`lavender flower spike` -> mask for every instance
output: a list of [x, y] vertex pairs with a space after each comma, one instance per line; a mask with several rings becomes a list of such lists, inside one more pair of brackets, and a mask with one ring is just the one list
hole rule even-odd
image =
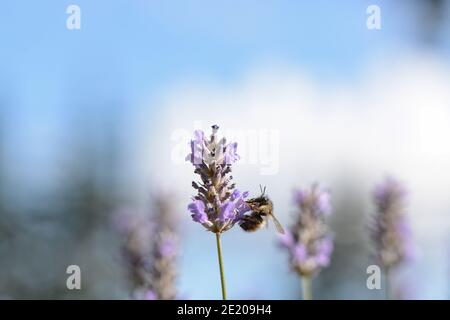
[[176, 290], [175, 286], [176, 274], [176, 266], [178, 242], [175, 217], [169, 203], [169, 197], [157, 196], [154, 202], [154, 216], [126, 213], [122, 213], [116, 221], [116, 226], [123, 236], [124, 242], [122, 249], [128, 271], [130, 275], [132, 298], [142, 300], [170, 300], [176, 298]]
[[217, 134], [219, 127], [213, 124], [211, 137], [206, 138], [204, 133], [198, 129], [194, 134], [194, 139], [190, 141], [191, 152], [185, 159], [191, 162], [195, 168], [194, 172], [200, 176], [201, 183], [192, 182], [192, 186], [197, 192], [188, 206], [188, 208], [194, 221], [200, 223], [209, 231], [215, 233], [216, 237], [221, 282], [222, 292], [222, 298], [226, 300], [226, 292], [220, 235], [231, 228], [243, 218], [245, 212], [250, 210], [244, 199], [248, 196], [248, 192], [241, 193], [232, 182], [231, 169], [232, 164], [239, 160], [239, 156], [237, 153], [237, 143], [227, 143], [225, 138], [218, 139]]
[[227, 143], [225, 138], [218, 139], [217, 134], [219, 127], [215, 125], [212, 128], [212, 133], [207, 140], [203, 131], [197, 130], [194, 134], [194, 139], [190, 141], [191, 152], [185, 159], [191, 162], [195, 168], [194, 172], [200, 176], [201, 183], [192, 182], [193, 188], [197, 190], [197, 194], [193, 197], [193, 201], [188, 205], [188, 209], [191, 213], [193, 220], [201, 224], [208, 230], [215, 233], [222, 233], [233, 227], [235, 223], [239, 221], [244, 213], [250, 210], [244, 200], [249, 193], [245, 192], [241, 194], [232, 182], [231, 169], [232, 164], [239, 160], [239, 156], [237, 153], [237, 143]]
[[386, 177], [382, 183], [376, 186], [373, 192], [373, 199], [376, 209], [371, 228], [372, 236], [375, 245], [377, 261], [386, 269], [390, 269], [397, 266], [403, 262], [409, 260], [414, 255], [411, 237], [411, 232], [405, 216], [406, 212], [406, 202], [407, 192], [404, 186], [393, 177]]
[[289, 229], [285, 235], [280, 236], [280, 244], [288, 250], [289, 254], [291, 267], [303, 280], [304, 299], [312, 299], [311, 286], [311, 278], [319, 273], [321, 269], [329, 265], [331, 256], [333, 249], [333, 238], [329, 232], [324, 218], [331, 213], [331, 208], [330, 195], [328, 191], [321, 189], [318, 185], [314, 185], [308, 189], [303, 189], [295, 190], [294, 195], [294, 200], [298, 210], [295, 223]]

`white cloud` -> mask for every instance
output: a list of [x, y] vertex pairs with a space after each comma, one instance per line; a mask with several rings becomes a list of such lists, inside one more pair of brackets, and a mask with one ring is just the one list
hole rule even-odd
[[447, 192], [450, 182], [450, 92], [447, 87], [450, 82], [450, 74], [448, 66], [429, 56], [415, 56], [397, 60], [391, 64], [375, 63], [358, 84], [323, 85], [312, 81], [297, 68], [262, 68], [252, 71], [238, 83], [231, 86], [212, 85], [205, 82], [192, 83], [170, 90], [162, 101], [161, 111], [156, 128], [149, 124], [156, 136], [145, 137], [150, 154], [157, 149], [158, 157], [149, 156], [147, 164], [156, 164], [165, 181], [174, 179], [187, 182], [192, 179], [191, 168], [186, 164], [173, 163], [174, 154], [184, 155], [188, 149], [173, 149], [181, 143], [185, 146], [194, 127], [200, 125], [208, 131], [211, 124], [219, 124], [224, 132], [276, 130], [280, 135], [279, 156], [280, 171], [273, 177], [261, 176], [261, 165], [255, 164], [249, 157], [250, 140], [240, 141], [243, 153], [243, 163], [237, 169], [236, 179], [243, 188], [257, 189], [259, 183], [266, 184], [265, 179], [275, 183], [267, 188], [287, 193], [294, 185], [305, 184], [316, 179], [330, 183], [341, 172], [343, 167], [351, 168], [356, 174], [351, 179], [373, 182], [385, 173], [395, 174], [410, 184], [418, 208], [438, 207], [442, 215], [448, 209]]

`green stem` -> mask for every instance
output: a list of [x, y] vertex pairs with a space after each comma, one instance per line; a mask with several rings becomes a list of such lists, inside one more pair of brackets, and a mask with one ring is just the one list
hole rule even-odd
[[385, 298], [386, 300], [390, 300], [392, 299], [391, 292], [390, 276], [390, 272], [389, 268], [385, 268]]
[[226, 291], [225, 280], [223, 264], [222, 255], [221, 244], [220, 237], [220, 233], [216, 233], [216, 237], [217, 247], [218, 257], [220, 273], [221, 282], [222, 294], [222, 299], [225, 300], [226, 300]]
[[302, 282], [303, 296], [303, 300], [312, 300], [312, 281], [311, 276], [302, 276]]

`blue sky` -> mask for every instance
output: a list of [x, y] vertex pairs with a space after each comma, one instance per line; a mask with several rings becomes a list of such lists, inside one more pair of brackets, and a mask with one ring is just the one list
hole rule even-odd
[[[166, 87], [186, 79], [205, 76], [218, 82], [231, 83], [254, 65], [272, 61], [300, 67], [320, 81], [354, 79], [366, 61], [386, 52], [394, 52], [400, 48], [419, 45], [411, 40], [417, 18], [412, 8], [401, 2], [394, 7], [390, 1], [378, 1], [382, 15], [382, 31], [369, 31], [365, 26], [369, 1], [235, 1], [114, 1], [4, 1], [0, 11], [0, 95], [5, 106], [16, 146], [34, 139], [38, 150], [29, 147], [18, 152], [32, 153], [29, 158], [38, 159], [36, 152], [42, 153], [70, 127], [69, 121], [77, 114], [88, 115], [92, 122], [98, 117], [105, 118], [112, 114], [138, 112], [144, 101], [147, 109], [157, 108], [156, 99]], [[81, 9], [81, 30], [71, 31], [66, 29], [66, 9], [69, 4], [78, 4]], [[447, 40], [440, 50], [449, 50]], [[118, 105], [112, 113], [111, 104]]]
[[[156, 1], [134, 1], [41, 1], [37, 2], [11, 1], [2, 4], [0, 33], [2, 45], [0, 54], [1, 80], [4, 90], [18, 99], [21, 105], [37, 108], [42, 112], [47, 108], [55, 107], [82, 95], [120, 95], [133, 99], [152, 94], [165, 85], [182, 77], [194, 74], [207, 74], [224, 81], [238, 77], [244, 69], [260, 60], [273, 59], [301, 65], [317, 76], [346, 77], [355, 73], [364, 61], [375, 53], [407, 45], [416, 14], [409, 8], [393, 7], [386, 1], [378, 1], [382, 10], [382, 31], [370, 32], [365, 28], [366, 8], [370, 1], [316, 1], [312, 2], [286, 1], [221, 1], [217, 2], [201, 1]], [[82, 14], [82, 30], [70, 31], [65, 28], [66, 6], [72, 3], [79, 4]]]

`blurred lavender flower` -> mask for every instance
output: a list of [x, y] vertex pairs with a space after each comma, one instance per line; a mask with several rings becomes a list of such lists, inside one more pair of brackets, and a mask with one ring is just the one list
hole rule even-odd
[[231, 175], [231, 165], [239, 159], [237, 152], [237, 143], [226, 143], [225, 137], [219, 140], [217, 136], [218, 126], [213, 125], [211, 135], [208, 140], [202, 131], [198, 130], [194, 132], [194, 139], [190, 141], [191, 153], [187, 156], [186, 160], [191, 162], [195, 168], [195, 173], [199, 175], [201, 179], [201, 183], [192, 182], [192, 186], [197, 190], [197, 194], [188, 206], [188, 208], [194, 221], [200, 223], [208, 230], [215, 233], [222, 233], [233, 227], [235, 223], [241, 219], [244, 213], [250, 210], [244, 199], [248, 196], [248, 192], [241, 193], [231, 181], [233, 177]]
[[216, 237], [222, 292], [222, 299], [226, 299], [225, 279], [223, 265], [220, 235], [231, 228], [242, 219], [244, 213], [250, 210], [244, 199], [248, 196], [248, 192], [241, 193], [231, 181], [231, 165], [240, 159], [237, 153], [237, 143], [227, 143], [225, 138], [217, 138], [218, 125], [212, 125], [212, 133], [208, 140], [202, 130], [198, 130], [194, 132], [194, 139], [190, 141], [191, 152], [185, 159], [191, 162], [195, 168], [194, 172], [200, 176], [201, 183], [192, 182], [193, 188], [197, 190], [197, 195], [193, 197], [192, 202], [188, 205], [188, 209], [191, 213], [193, 220], [201, 224], [209, 231], [215, 233]]
[[321, 189], [316, 184], [309, 189], [296, 190], [294, 194], [295, 202], [299, 209], [298, 217], [296, 222], [285, 234], [280, 236], [280, 243], [289, 250], [292, 268], [302, 276], [310, 276], [319, 272], [321, 268], [329, 265], [331, 254], [333, 250], [333, 240], [324, 221], [325, 216], [329, 215], [331, 211], [330, 197], [329, 192]]
[[176, 277], [176, 262], [178, 245], [177, 231], [175, 225], [175, 218], [172, 211], [167, 197], [160, 196], [155, 199], [154, 204], [154, 216], [125, 213], [116, 216], [116, 226], [118, 230], [124, 237], [124, 242], [122, 250], [130, 275], [132, 286], [132, 297], [135, 299], [154, 300], [159, 299], [163, 300], [176, 299], [176, 293], [175, 283]]
[[323, 268], [328, 266], [333, 249], [333, 238], [330, 234], [327, 226], [325, 222], [325, 217], [331, 213], [331, 208], [330, 195], [328, 191], [321, 189], [318, 185], [314, 185], [308, 189], [299, 189], [294, 192], [294, 200], [298, 208], [298, 213], [296, 221], [286, 233], [280, 236], [280, 244], [288, 250], [290, 258], [290, 264], [293, 270], [297, 272], [304, 280], [304, 299], [312, 299], [310, 279], [315, 275]]
[[386, 269], [390, 269], [412, 258], [414, 254], [414, 250], [412, 244], [412, 236], [410, 228], [405, 216], [407, 189], [398, 181], [392, 177], [386, 177], [382, 183], [376, 186], [373, 192], [373, 200], [376, 207], [376, 212], [373, 219], [371, 227], [371, 233], [375, 246], [377, 261]]

